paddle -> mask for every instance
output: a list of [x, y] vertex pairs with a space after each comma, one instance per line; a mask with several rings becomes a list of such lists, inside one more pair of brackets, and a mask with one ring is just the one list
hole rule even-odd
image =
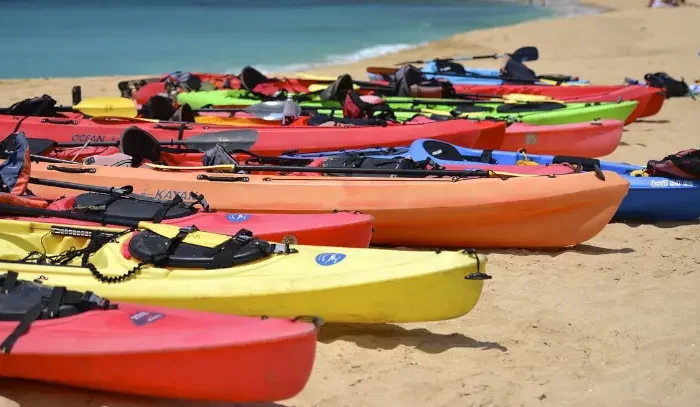
[[[157, 141], [158, 145], [171, 146], [184, 146], [191, 149], [204, 150], [211, 148], [218, 144], [225, 148], [226, 150], [249, 149], [254, 145], [258, 138], [258, 131], [251, 129], [242, 129], [240, 130], [228, 130], [191, 136], [184, 140]], [[84, 142], [63, 142], [59, 143], [49, 139], [33, 138], [28, 138], [30, 145], [42, 143], [42, 148], [40, 151], [44, 154], [54, 148], [70, 148], [87, 146]], [[121, 141], [113, 141], [111, 142], [89, 142], [88, 146], [95, 147], [120, 147]], [[129, 129], [137, 129], [143, 131], [135, 126]]]
[[117, 197], [121, 197], [129, 195], [133, 193], [133, 186], [127, 185], [119, 188], [111, 187], [103, 187], [60, 181], [30, 177], [29, 182], [33, 184], [52, 187], [72, 189], [103, 194]]
[[[87, 111], [84, 109], [80, 111], [91, 116], [102, 117], [116, 117], [146, 120], [151, 121], [151, 119], [146, 119], [138, 118], [139, 112], [136, 108], [134, 102], [129, 99], [118, 97], [106, 97], [85, 100], [74, 107], [81, 106], [84, 108], [87, 101], [90, 108]], [[282, 120], [281, 114], [285, 101], [267, 101], [252, 105], [245, 108], [232, 110], [251, 114], [264, 120], [275, 121]], [[193, 109], [193, 112], [209, 111], [205, 109]], [[297, 106], [297, 115], [301, 114], [301, 108]], [[86, 113], [88, 111], [93, 113]]]
[[537, 48], [532, 46], [526, 46], [518, 49], [512, 53], [499, 53], [486, 55], [470, 56], [464, 56], [448, 58], [436, 58], [429, 60], [423, 60], [403, 62], [398, 63], [394, 65], [419, 64], [423, 64], [431, 62], [444, 62], [468, 60], [489, 59], [498, 59], [506, 56], [510, 56], [514, 60], [519, 62], [534, 61], [539, 58], [539, 53]]
[[[73, 106], [56, 106], [53, 110], [60, 112], [73, 112], [77, 111], [86, 115], [96, 117], [107, 116], [136, 117], [138, 112], [134, 104], [130, 99], [113, 97], [98, 97], [84, 100]], [[0, 114], [10, 114], [11, 112], [9, 108], [1, 108]]]
[[210, 170], [222, 170], [239, 171], [258, 172], [262, 171], [267, 172], [278, 172], [287, 173], [291, 172], [310, 173], [345, 174], [388, 175], [393, 176], [398, 175], [420, 177], [431, 176], [460, 178], [473, 177], [488, 177], [492, 176], [505, 177], [533, 177], [542, 175], [522, 174], [485, 170], [433, 170], [411, 169], [386, 169], [364, 168], [334, 168], [287, 166], [276, 166], [242, 165], [230, 164], [207, 166], [171, 166], [148, 163], [144, 163], [147, 167], [159, 170], [193, 171]]

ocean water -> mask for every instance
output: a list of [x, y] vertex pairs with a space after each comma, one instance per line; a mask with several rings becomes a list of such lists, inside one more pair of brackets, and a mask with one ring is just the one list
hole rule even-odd
[[467, 30], [497, 26], [552, 15], [556, 11], [491, 0], [357, 0], [353, 1], [327, 0], [92, 0], [0, 0], [0, 78], [60, 77], [73, 76], [157, 74], [179, 70], [222, 72], [237, 72], [247, 64], [266, 71], [301, 70], [317, 64], [349, 62], [407, 48]]

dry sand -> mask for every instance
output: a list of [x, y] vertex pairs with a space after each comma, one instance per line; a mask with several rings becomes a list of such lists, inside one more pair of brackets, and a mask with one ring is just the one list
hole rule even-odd
[[[700, 300], [700, 226], [696, 223], [645, 225], [611, 224], [593, 240], [570, 250], [538, 253], [512, 250], [490, 254], [489, 274], [494, 275], [475, 310], [461, 319], [437, 323], [371, 326], [326, 326], [322, 330], [314, 373], [305, 390], [296, 398], [272, 405], [297, 406], [632, 406], [697, 406], [700, 402]], [[647, 10], [645, 0], [597, 0], [597, 4], [616, 9], [600, 15], [530, 22], [513, 26], [466, 33], [416, 49], [353, 65], [323, 69], [321, 73], [335, 75], [348, 72], [364, 79], [363, 67], [410, 59], [508, 51], [529, 43], [540, 47], [542, 59], [530, 65], [538, 72], [574, 73], [598, 83], [620, 83], [625, 75], [641, 79], [646, 72], [663, 71], [692, 80], [700, 77], [700, 8]], [[629, 126], [618, 150], [609, 159], [638, 163], [699, 145], [700, 104], [688, 99], [669, 100], [658, 116]], [[111, 406], [214, 406], [210, 404], [154, 400], [2, 380], [0, 394], [26, 407]], [[0, 101], [3, 105], [31, 96], [48, 93], [70, 104], [70, 86], [78, 83], [84, 86], [84, 96], [116, 95], [115, 78], [84, 78], [79, 80], [67, 79], [1, 80]]]

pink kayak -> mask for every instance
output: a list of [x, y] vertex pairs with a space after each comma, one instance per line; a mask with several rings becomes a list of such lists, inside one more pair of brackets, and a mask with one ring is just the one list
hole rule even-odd
[[[557, 125], [534, 125], [522, 123], [514, 123], [507, 127], [506, 133], [497, 150], [516, 151], [523, 149], [532, 154], [553, 155], [567, 155], [593, 158], [607, 155], [615, 151], [622, 138], [624, 122], [615, 120], [602, 120], [591, 122]], [[490, 149], [486, 146], [476, 142], [472, 148], [479, 149]]]
[[[182, 205], [169, 209], [162, 223], [186, 227], [194, 225], [201, 230], [230, 235], [234, 235], [241, 229], [247, 229], [253, 232], [255, 236], [267, 241], [295, 244], [365, 248], [369, 246], [372, 230], [373, 218], [368, 215], [351, 212], [343, 212], [320, 214], [284, 214], [209, 212], [193, 210]], [[163, 201], [156, 203], [130, 199], [120, 199], [109, 205], [106, 212], [108, 215], [148, 221], [153, 219], [154, 213], [177, 194], [185, 195], [187, 191], [177, 191], [164, 187], [155, 194]], [[81, 194], [52, 202], [47, 209], [66, 211], [102, 203], [109, 196], [101, 194]], [[92, 223], [71, 219], [45, 218], [36, 219], [19, 218], [25, 220], [78, 225], [89, 225]]]

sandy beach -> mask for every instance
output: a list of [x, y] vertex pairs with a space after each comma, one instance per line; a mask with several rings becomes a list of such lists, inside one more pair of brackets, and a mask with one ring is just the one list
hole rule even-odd
[[[700, 222], [650, 225], [612, 223], [594, 239], [565, 251], [535, 252], [516, 250], [489, 252], [489, 280], [477, 308], [463, 318], [436, 323], [370, 326], [325, 326], [321, 332], [314, 372], [305, 390], [296, 397], [270, 406], [362, 407], [367, 406], [696, 406], [700, 397], [700, 300]], [[587, 2], [609, 9], [601, 14], [533, 21], [511, 26], [464, 33], [417, 48], [346, 66], [323, 67], [314, 73], [335, 76], [344, 72], [365, 80], [364, 66], [385, 65], [407, 60], [511, 51], [523, 45], [536, 45], [540, 50], [540, 61], [528, 63], [537, 73], [572, 73], [598, 84], [620, 84], [626, 76], [643, 80], [644, 73], [662, 71], [689, 81], [700, 79], [700, 5], [670, 9], [648, 9], [644, 0], [597, 0]], [[620, 148], [605, 159], [643, 164], [648, 160], [700, 145], [700, 102], [685, 98], [668, 100], [659, 115], [627, 126]], [[0, 383], [0, 407], [11, 406], [10, 399], [23, 407], [68, 407], [225, 406], [220, 404], [154, 400], [2, 379]], [[125, 77], [0, 80], [0, 105], [5, 106], [25, 98], [49, 94], [65, 105], [71, 103], [70, 90], [73, 85], [83, 85], [83, 97], [118, 96], [116, 83]], [[497, 67], [497, 61], [484, 61], [470, 65]]]

